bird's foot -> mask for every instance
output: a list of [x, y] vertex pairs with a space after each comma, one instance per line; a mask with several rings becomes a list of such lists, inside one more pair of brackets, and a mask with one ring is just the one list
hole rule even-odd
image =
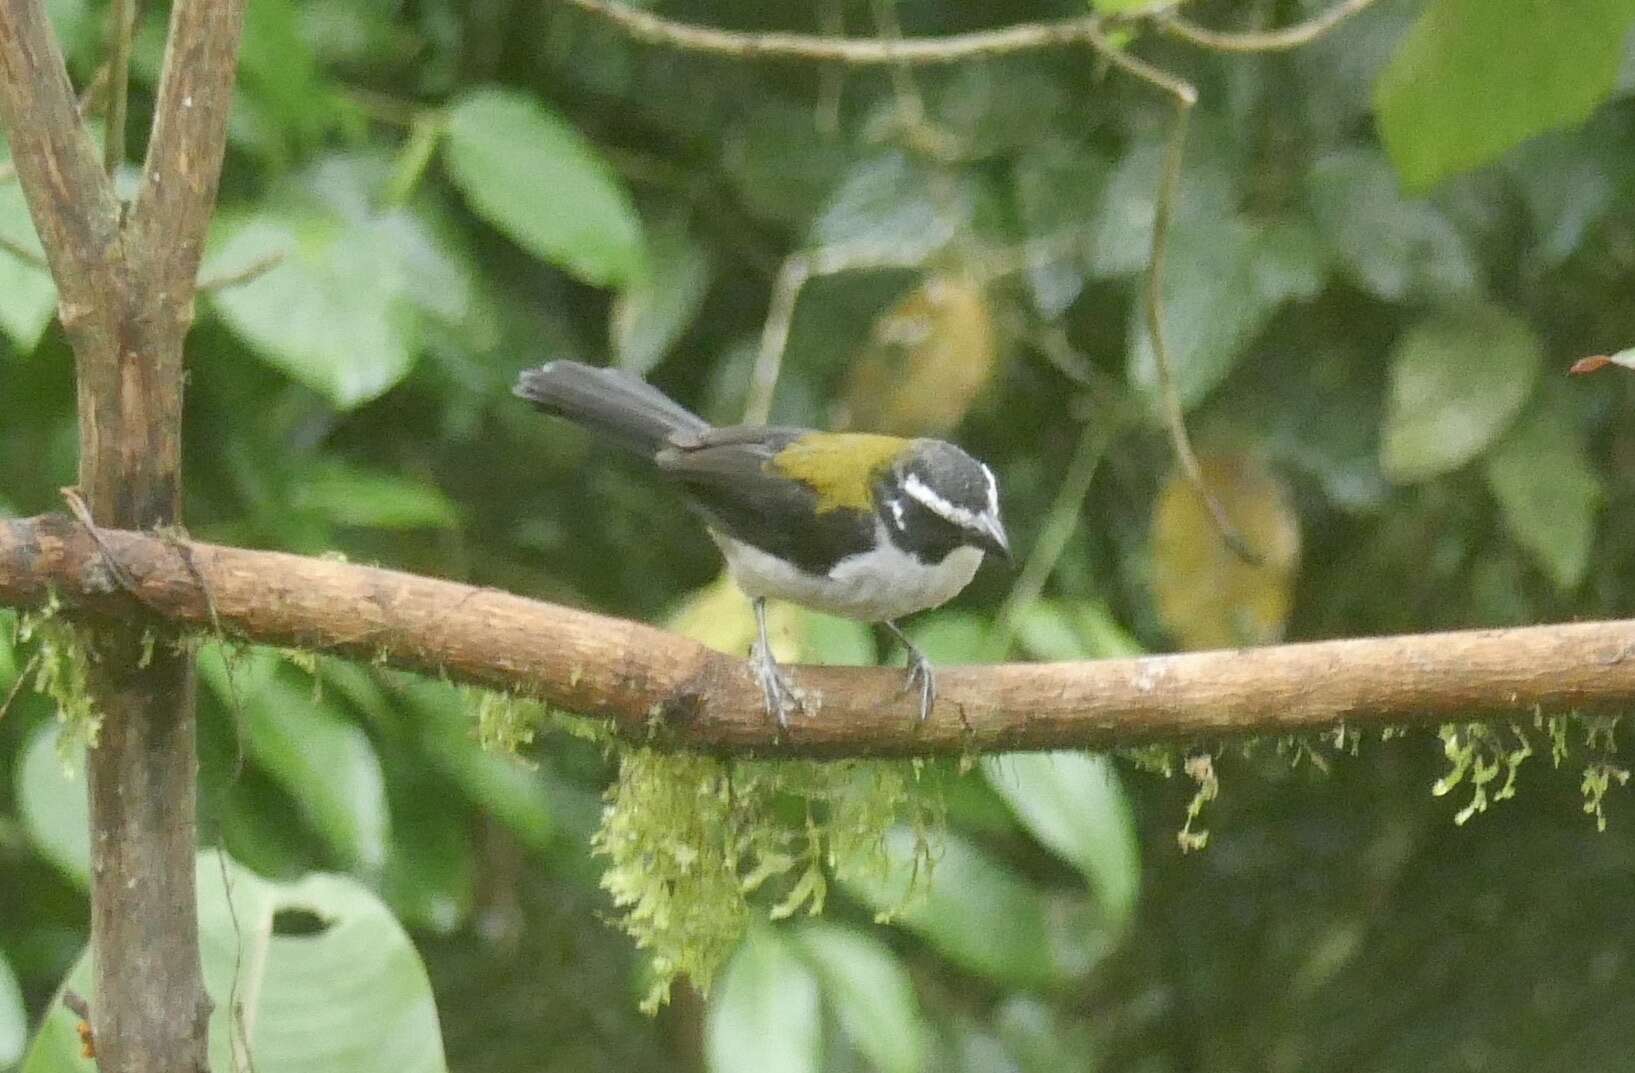
[[757, 643], [752, 647], [750, 663], [754, 674], [761, 687], [768, 716], [774, 720], [781, 731], [788, 729], [788, 714], [801, 706], [795, 688], [774, 659], [769, 649]]
[[934, 705], [936, 696], [935, 678], [931, 662], [916, 648], [910, 645], [907, 650], [908, 662], [908, 671], [902, 691], [906, 693], [918, 686], [920, 697], [920, 704], [917, 721], [922, 724], [928, 719]]

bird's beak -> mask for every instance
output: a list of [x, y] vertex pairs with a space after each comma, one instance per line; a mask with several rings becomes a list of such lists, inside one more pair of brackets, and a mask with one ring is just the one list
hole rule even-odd
[[985, 515], [979, 521], [979, 532], [977, 543], [983, 550], [1001, 557], [1008, 566], [1015, 567], [1014, 559], [1007, 534], [997, 516]]

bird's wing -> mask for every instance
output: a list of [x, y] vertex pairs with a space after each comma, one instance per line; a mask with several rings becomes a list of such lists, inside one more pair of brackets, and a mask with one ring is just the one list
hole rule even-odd
[[875, 539], [874, 510], [851, 507], [820, 510], [820, 494], [806, 482], [779, 472], [775, 460], [780, 452], [805, 435], [804, 430], [741, 426], [711, 430], [659, 452], [658, 467], [681, 486], [691, 506], [715, 527], [730, 536], [797, 565], [811, 574], [826, 574], [840, 559], [868, 548]]

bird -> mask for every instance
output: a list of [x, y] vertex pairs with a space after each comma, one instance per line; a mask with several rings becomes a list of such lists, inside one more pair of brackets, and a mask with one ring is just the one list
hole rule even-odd
[[919, 721], [923, 723], [935, 705], [936, 687], [932, 664], [899, 627], [896, 620], [947, 602], [968, 586], [987, 554], [1012, 562], [994, 471], [955, 445], [944, 440], [760, 425], [714, 426], [629, 371], [560, 359], [520, 372], [513, 393], [545, 413], [563, 418], [652, 465], [676, 489], [719, 547], [733, 581], [752, 602], [758, 631], [749, 659], [769, 717], [785, 732], [790, 714], [800, 707], [799, 694], [773, 656], [767, 630], [766, 600], [784, 600], [813, 610], [883, 626], [907, 651], [906, 691], [919, 688]]

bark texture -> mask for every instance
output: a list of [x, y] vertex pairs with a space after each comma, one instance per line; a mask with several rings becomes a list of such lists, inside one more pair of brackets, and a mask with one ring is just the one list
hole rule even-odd
[[[75, 353], [80, 441], [79, 486], [96, 524], [142, 530], [181, 522], [180, 436], [183, 399], [183, 341], [192, 319], [194, 279], [220, 172], [244, 0], [176, 0], [141, 188], [132, 206], [118, 201], [85, 125], [41, 0], [0, 0], [0, 106], [18, 175], [58, 290], [60, 318]], [[102, 718], [100, 742], [87, 758], [91, 824], [92, 944], [96, 971], [92, 1017], [101, 1069], [110, 1073], [168, 1073], [207, 1069], [207, 1000], [199, 969], [194, 877], [196, 769], [192, 667], [164, 644], [145, 660], [141, 619], [92, 617], [84, 621], [92, 699]], [[113, 140], [109, 168], [117, 165], [122, 139]]]
[[244, 639], [388, 662], [404, 668], [542, 698], [571, 711], [610, 718], [631, 739], [716, 752], [820, 756], [898, 755], [1082, 747], [1317, 731], [1341, 723], [1362, 727], [1483, 718], [1530, 718], [1533, 711], [1624, 709], [1635, 700], [1635, 620], [1345, 640], [1093, 662], [941, 668], [936, 709], [923, 727], [914, 721], [918, 698], [903, 695], [900, 668], [797, 667], [791, 675], [808, 702], [781, 739], [764, 713], [760, 691], [744, 662], [660, 629], [470, 586], [329, 560], [224, 547], [131, 532], [101, 531], [101, 544], [71, 518], [47, 516], [0, 523], [0, 603], [25, 606], [43, 601], [49, 587], [74, 608], [101, 615], [150, 615]]

